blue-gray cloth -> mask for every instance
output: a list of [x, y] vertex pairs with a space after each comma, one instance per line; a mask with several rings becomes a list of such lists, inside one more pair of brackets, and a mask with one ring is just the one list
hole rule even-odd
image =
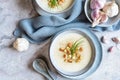
[[[120, 22], [119, 22], [114, 25], [107, 27], [100, 27], [98, 26], [94, 28], [91, 28], [91, 24], [90, 23], [85, 16], [84, 12], [83, 8], [84, 10], [84, 1], [80, 0], [76, 0], [76, 2], [71, 11], [70, 15], [67, 15], [67, 13], [62, 16], [55, 15], [49, 16], [39, 16], [35, 18], [21, 20], [19, 23], [19, 27], [14, 31], [14, 35], [17, 37], [22, 37], [26, 38], [32, 43], [40, 43], [46, 40], [59, 31], [64, 29], [67, 28], [73, 28], [77, 27], [77, 28], [81, 27], [85, 27], [91, 30], [100, 31], [106, 31], [110, 30], [110, 31], [114, 30], [118, 30], [120, 29], [119, 24], [120, 26]], [[65, 15], [66, 17], [63, 16]]]

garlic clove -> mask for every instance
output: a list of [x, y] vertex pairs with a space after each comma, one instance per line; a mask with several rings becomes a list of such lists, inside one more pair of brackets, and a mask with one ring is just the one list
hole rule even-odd
[[98, 9], [94, 9], [96, 10], [92, 10], [91, 15], [92, 20], [95, 21], [100, 17], [100, 10]]
[[101, 16], [95, 21], [93, 21], [92, 26], [93, 27], [98, 26], [96, 25], [100, 24], [100, 21], [102, 17]]
[[97, 21], [95, 21], [93, 22], [91, 27], [94, 27], [98, 25], [100, 23]]
[[110, 42], [107, 37], [108, 36], [102, 36], [101, 38], [101, 42], [107, 44], [111, 43]]
[[104, 23], [108, 21], [108, 17], [105, 13], [101, 11], [100, 13], [100, 17], [101, 15], [102, 17], [100, 21], [100, 23]]
[[[93, 19], [92, 27], [94, 27], [97, 26], [98, 24], [107, 22], [108, 21], [108, 16], [104, 12], [100, 11], [99, 12], [98, 11], [96, 13], [91, 13], [91, 16]], [[97, 14], [95, 15], [95, 14]], [[98, 13], [97, 13], [98, 12]], [[93, 17], [94, 16], [94, 17]], [[99, 16], [99, 17], [98, 17]]]
[[109, 51], [110, 53], [114, 51], [114, 46], [112, 46], [108, 49], [108, 53]]
[[91, 0], [90, 5], [91, 9], [102, 9], [104, 6], [106, 2], [106, 0]]
[[115, 37], [111, 39], [113, 40], [112, 41], [116, 43], [116, 44], [120, 43], [120, 37]]

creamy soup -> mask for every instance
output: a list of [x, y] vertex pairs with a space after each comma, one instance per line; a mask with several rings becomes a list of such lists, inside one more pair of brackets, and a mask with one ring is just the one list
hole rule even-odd
[[70, 7], [72, 4], [74, 0], [64, 0], [64, 2], [60, 5], [56, 6], [58, 7], [51, 8], [48, 4], [48, 1], [50, 0], [36, 0], [36, 1], [40, 7], [44, 10], [48, 12], [54, 13], [58, 13]]
[[[52, 55], [51, 59], [52, 57], [52, 62], [55, 63], [54, 66], [61, 71], [70, 72], [76, 72], [81, 70], [85, 68], [88, 64], [90, 62], [92, 50], [89, 42], [85, 37], [78, 33], [74, 32], [69, 32], [71, 33], [65, 33], [65, 34], [63, 33], [56, 37], [51, 45], [50, 51], [51, 57]], [[82, 41], [81, 45], [83, 49], [83, 51], [81, 53], [82, 60], [81, 58], [80, 62], [76, 62], [78, 63], [74, 62], [70, 63], [64, 61], [63, 54], [64, 53], [59, 50], [61, 47], [66, 47], [66, 44], [69, 42], [74, 42], [80, 39], [81, 38], [83, 38], [83, 43]]]

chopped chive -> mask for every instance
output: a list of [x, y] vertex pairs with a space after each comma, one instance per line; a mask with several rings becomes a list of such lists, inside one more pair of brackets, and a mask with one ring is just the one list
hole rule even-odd
[[77, 48], [83, 41], [82, 39], [84, 38], [81, 38], [81, 39], [75, 42], [70, 49], [71, 53], [72, 57], [73, 56]]

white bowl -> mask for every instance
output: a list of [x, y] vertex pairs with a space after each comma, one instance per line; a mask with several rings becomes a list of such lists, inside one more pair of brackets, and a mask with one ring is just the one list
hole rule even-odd
[[[116, 23], [120, 20], [120, 0], [115, 0], [119, 7], [119, 14], [117, 16], [107, 19], [109, 20], [105, 23], [102, 23], [97, 26], [105, 27], [108, 27], [115, 24]], [[90, 0], [86, 0], [85, 4], [84, 9], [86, 16], [91, 23], [92, 23], [91, 15], [91, 11], [92, 11], [90, 7]], [[106, 1], [110, 1], [112, 0], [108, 0]]]
[[40, 6], [37, 0], [32, 0], [33, 5], [35, 9], [38, 13], [38, 14], [43, 15], [57, 15], [63, 13], [69, 12], [73, 6], [76, 0], [73, 0], [73, 3], [70, 5], [72, 6], [70, 6], [66, 9], [62, 11], [58, 12], [53, 12], [47, 11]]
[[[97, 38], [92, 32], [87, 29], [83, 28], [78, 28], [80, 29], [76, 28], [71, 28], [73, 29], [67, 29], [60, 32], [54, 36], [51, 42], [51, 44], [49, 50], [49, 55], [50, 61], [53, 66], [57, 71], [59, 73], [65, 77], [75, 79], [81, 79], [86, 77], [90, 75], [97, 69], [101, 62], [102, 56], [102, 49], [98, 39]], [[58, 66], [56, 62], [57, 61], [53, 59], [55, 58], [53, 57], [55, 53], [52, 52], [52, 48], [55, 43], [54, 43], [57, 37], [59, 37], [59, 36], [71, 33], [72, 32], [74, 32], [80, 34], [86, 38], [89, 42], [91, 47], [92, 52], [90, 60], [87, 66], [82, 69], [82, 70], [74, 72], [69, 72], [65, 71]]]

